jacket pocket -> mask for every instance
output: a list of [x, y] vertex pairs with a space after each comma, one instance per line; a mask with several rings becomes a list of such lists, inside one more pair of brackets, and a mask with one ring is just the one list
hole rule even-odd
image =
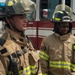
[[30, 51], [29, 54], [29, 58], [32, 62], [32, 59], [35, 63], [36, 62], [40, 59], [39, 54], [35, 51]]

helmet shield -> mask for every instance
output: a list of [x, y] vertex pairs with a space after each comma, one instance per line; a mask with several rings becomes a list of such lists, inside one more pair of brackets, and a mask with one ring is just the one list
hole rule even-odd
[[31, 13], [27, 14], [26, 17], [29, 21], [31, 21], [35, 20], [35, 17], [36, 5], [33, 1], [29, 0], [25, 0], [31, 11]]
[[71, 7], [68, 6], [63, 4], [62, 4], [58, 5], [57, 5], [54, 12], [52, 17], [52, 21], [57, 22], [71, 22], [73, 20], [71, 19], [72, 11]]

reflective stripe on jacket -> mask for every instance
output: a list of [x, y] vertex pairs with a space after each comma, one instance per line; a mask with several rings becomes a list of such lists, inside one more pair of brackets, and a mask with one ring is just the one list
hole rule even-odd
[[[4, 50], [5, 52], [5, 50], [7, 51], [2, 54], [0, 54], [0, 74], [7, 75], [7, 73], [10, 75], [14, 74], [13, 73], [11, 70], [11, 68], [9, 66], [10, 63], [10, 59], [8, 57], [9, 55], [13, 55], [13, 57], [15, 61], [17, 64], [17, 65], [19, 72], [20, 75], [36, 75], [34, 74], [38, 75], [42, 75], [41, 72], [41, 68], [38, 63], [39, 59], [39, 55], [38, 54], [34, 49], [31, 42], [30, 43], [30, 39], [29, 41], [26, 37], [23, 37], [21, 36], [9, 29], [7, 29], [7, 30], [1, 38], [2, 38], [6, 40], [3, 46], [0, 46], [0, 50]], [[27, 52], [22, 52], [25, 51]], [[8, 70], [8, 66], [9, 68]]]
[[72, 53], [73, 49], [72, 51], [72, 46], [75, 40], [75, 36], [70, 35], [70, 34], [63, 36], [59, 36], [59, 35], [55, 33], [43, 39], [41, 46], [41, 50], [39, 54], [39, 55], [41, 59], [41, 61], [40, 59], [41, 63], [42, 71], [43, 75], [45, 74], [50, 75], [72, 75], [72, 74], [75, 70], [75, 64], [74, 64], [70, 61], [72, 61]]

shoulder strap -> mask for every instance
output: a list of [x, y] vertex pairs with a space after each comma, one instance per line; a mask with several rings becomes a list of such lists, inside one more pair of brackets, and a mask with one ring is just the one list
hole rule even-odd
[[73, 51], [72, 52], [72, 63], [75, 64], [75, 41], [72, 47]]
[[30, 39], [27, 35], [26, 37], [28, 42], [30, 41]]
[[[7, 40], [5, 40], [2, 38], [0, 38], [0, 46], [3, 46], [6, 41]], [[4, 47], [1, 51], [0, 49], [0, 54], [3, 54], [7, 52], [7, 51]]]
[[0, 45], [3, 46], [6, 41], [7, 40], [5, 40], [2, 38], [0, 38]]

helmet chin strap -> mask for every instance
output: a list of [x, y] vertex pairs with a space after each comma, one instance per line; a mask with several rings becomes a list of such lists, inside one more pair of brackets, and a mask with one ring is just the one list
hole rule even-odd
[[68, 33], [63, 34], [59, 32], [57, 33], [61, 36], [68, 34], [70, 32], [66, 32]]
[[[13, 24], [9, 18], [10, 25], [11, 23], [10, 29], [13, 29], [14, 30], [18, 32], [22, 33], [22, 31], [18, 30], [16, 27], [14, 23]], [[11, 28], [11, 27], [12, 27], [13, 28]]]

